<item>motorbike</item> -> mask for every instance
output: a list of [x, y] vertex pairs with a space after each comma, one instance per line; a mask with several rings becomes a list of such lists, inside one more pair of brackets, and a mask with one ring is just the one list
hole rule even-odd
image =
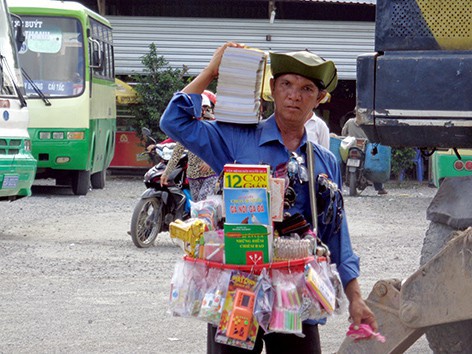
[[367, 139], [361, 138], [349, 137], [341, 141], [340, 152], [342, 158], [346, 165], [345, 172], [345, 180], [346, 184], [349, 188], [349, 196], [356, 196], [358, 193], [374, 183], [383, 183], [388, 181], [390, 177], [391, 165], [391, 148], [383, 145], [369, 143]]
[[369, 181], [366, 178], [364, 173], [365, 153], [367, 139], [359, 138], [355, 138], [351, 141], [353, 141], [347, 151], [346, 168], [346, 183], [349, 187], [349, 196], [356, 196], [358, 188], [361, 191], [365, 189], [369, 185]]
[[151, 132], [147, 128], [143, 128], [143, 135], [147, 137], [155, 147], [150, 151], [145, 150], [150, 156], [151, 160], [157, 163], [145, 173], [143, 181], [147, 189], [144, 191], [134, 209], [131, 220], [131, 228], [130, 232], [132, 240], [136, 247], [141, 248], [147, 248], [151, 246], [160, 232], [168, 231], [170, 223], [177, 219], [184, 220], [189, 218], [190, 214], [190, 202], [191, 197], [186, 176], [188, 157], [186, 153], [183, 154], [176, 167], [169, 176], [167, 186], [161, 185], [161, 177], [172, 154], [172, 151], [176, 144], [175, 142], [171, 143], [158, 144], [151, 136]]

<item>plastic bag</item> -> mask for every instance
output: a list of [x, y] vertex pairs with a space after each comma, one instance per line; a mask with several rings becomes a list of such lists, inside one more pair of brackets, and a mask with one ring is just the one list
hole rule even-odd
[[200, 311], [197, 318], [217, 326], [220, 320], [223, 307], [223, 303], [225, 299], [231, 274], [231, 270], [225, 270], [214, 268], [209, 268], [206, 277], [206, 288], [203, 297]]
[[342, 139], [340, 144], [339, 151], [343, 162], [345, 162], [347, 161], [348, 153], [349, 149], [354, 146], [356, 142], [356, 138], [352, 136], [345, 137], [347, 138]]
[[327, 270], [329, 278], [332, 284], [335, 291], [336, 297], [336, 302], [335, 307], [334, 314], [340, 315], [346, 312], [348, 307], [348, 301], [344, 291], [340, 277], [335, 264], [328, 264], [329, 268]]
[[203, 254], [201, 258], [208, 260], [213, 262], [224, 263], [224, 234], [223, 230], [219, 230], [215, 231], [208, 231], [204, 233]]
[[249, 273], [233, 270], [231, 275], [220, 321], [215, 334], [215, 342], [238, 347], [250, 350], [254, 348], [259, 325], [254, 315], [255, 293], [257, 282], [257, 276]]
[[191, 218], [196, 218], [201, 220], [205, 223], [206, 227], [206, 231], [216, 230], [220, 221], [222, 218], [222, 209], [223, 201], [221, 196], [217, 195], [212, 195], [207, 197], [207, 199], [198, 202], [194, 202], [190, 201], [191, 209]]
[[264, 268], [259, 276], [258, 281], [256, 287], [256, 300], [254, 308], [254, 315], [258, 322], [260, 327], [266, 332], [268, 332], [271, 317], [275, 294], [272, 285], [270, 277], [266, 269]]
[[171, 287], [169, 305], [170, 312], [175, 316], [186, 317], [196, 317], [199, 313], [204, 294], [206, 287], [205, 277], [206, 275], [206, 266], [201, 264], [185, 262], [180, 260], [175, 263], [174, 271], [171, 282]]
[[171, 286], [169, 304], [169, 309], [171, 313], [175, 316], [181, 316], [186, 317], [188, 316], [187, 312], [186, 301], [188, 290], [188, 280], [191, 276], [192, 268], [188, 266], [188, 264], [182, 260], [178, 260], [174, 267], [174, 271], [171, 282]]
[[272, 273], [272, 281], [275, 292], [275, 296], [273, 306], [269, 328], [269, 332], [275, 332], [293, 334], [303, 337], [302, 328], [301, 310], [302, 306], [300, 290], [303, 286], [303, 273], [286, 273], [274, 270]]
[[192, 267], [190, 279], [188, 281], [188, 287], [187, 296], [185, 301], [186, 307], [186, 315], [190, 317], [197, 317], [200, 311], [207, 285], [206, 281], [206, 277], [207, 269], [205, 265], [199, 264], [193, 264], [187, 262], [187, 264], [191, 264]]
[[313, 300], [319, 302], [328, 314], [332, 314], [334, 311], [336, 303], [336, 293], [332, 284], [326, 271], [327, 265], [326, 261], [319, 263], [315, 261], [306, 265], [305, 270], [305, 283]]

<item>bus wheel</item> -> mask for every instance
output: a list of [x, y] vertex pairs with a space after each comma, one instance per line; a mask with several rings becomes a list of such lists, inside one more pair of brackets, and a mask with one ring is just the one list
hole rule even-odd
[[90, 183], [90, 172], [88, 171], [75, 171], [75, 172], [72, 179], [72, 189], [74, 194], [77, 195], [86, 195], [89, 189]]
[[103, 171], [100, 171], [91, 175], [91, 184], [93, 189], [102, 189], [105, 187], [106, 181], [106, 170], [101, 170]]

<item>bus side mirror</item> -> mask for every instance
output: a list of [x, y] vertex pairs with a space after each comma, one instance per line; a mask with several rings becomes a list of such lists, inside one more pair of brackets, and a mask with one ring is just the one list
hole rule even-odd
[[102, 53], [103, 53], [100, 42], [90, 37], [89, 38], [90, 43], [91, 59], [91, 63], [90, 67], [97, 71], [101, 71], [103, 68], [103, 58]]

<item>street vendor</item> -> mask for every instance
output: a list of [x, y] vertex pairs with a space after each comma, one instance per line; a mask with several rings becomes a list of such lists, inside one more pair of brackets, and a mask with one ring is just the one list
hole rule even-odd
[[[189, 84], [180, 92], [176, 93], [161, 118], [161, 129], [172, 138], [180, 142], [210, 165], [216, 173], [220, 173], [226, 163], [269, 164], [274, 177], [287, 177], [290, 181], [291, 197], [285, 211], [288, 215], [301, 214], [307, 222], [313, 224], [308, 184], [300, 172], [306, 169], [307, 134], [303, 125], [328, 92], [333, 91], [337, 84], [337, 72], [334, 64], [308, 51], [270, 54], [272, 77], [270, 84], [275, 106], [273, 115], [256, 125], [242, 125], [194, 119], [200, 116], [201, 104], [201, 94], [218, 75], [221, 59], [227, 47], [241, 47], [240, 44], [228, 42], [217, 49], [207, 67]], [[318, 205], [318, 237], [329, 247], [332, 262], [336, 264], [349, 304], [350, 318], [354, 324], [367, 323], [377, 332], [377, 325], [375, 317], [362, 298], [358, 281], [359, 273], [359, 257], [353, 252], [339, 189], [330, 192], [325, 202]], [[264, 341], [267, 353], [321, 353], [318, 326], [318, 322], [310, 320], [303, 323], [304, 338], [290, 334], [272, 333], [264, 335], [259, 333], [253, 352], [258, 353], [262, 351]], [[312, 144], [315, 166], [314, 176], [328, 184], [316, 184], [317, 193], [327, 186], [342, 186], [341, 176], [335, 156], [321, 145]], [[207, 353], [246, 353], [246, 350], [217, 343], [213, 340], [216, 328], [209, 325]], [[295, 169], [289, 163], [298, 164]]]

